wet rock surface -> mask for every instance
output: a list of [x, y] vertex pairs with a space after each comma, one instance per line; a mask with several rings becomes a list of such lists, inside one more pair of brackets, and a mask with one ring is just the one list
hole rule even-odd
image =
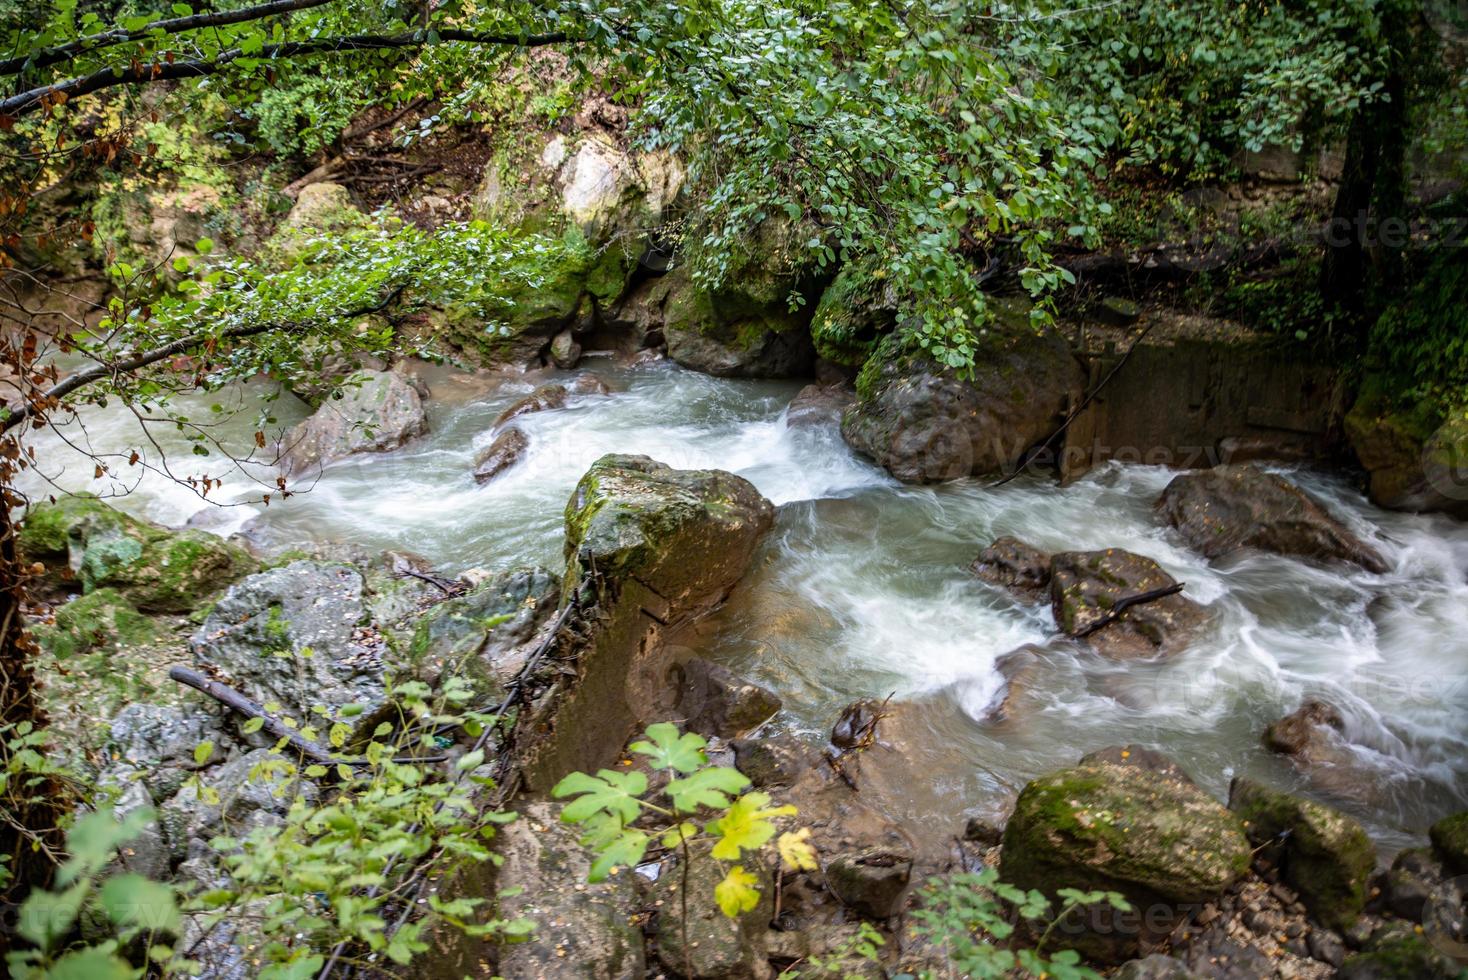
[[409, 378], [399, 371], [361, 371], [353, 375], [339, 390], [341, 398], [327, 398], [313, 415], [290, 430], [281, 441], [281, 466], [289, 476], [307, 473], [336, 460], [360, 453], [378, 453], [396, 449], [427, 432], [427, 422], [421, 394]]
[[529, 439], [520, 428], [512, 426], [501, 432], [494, 441], [475, 457], [473, 475], [475, 482], [481, 484], [489, 482], [519, 462], [529, 448]]
[[362, 709], [353, 724], [356, 732], [370, 732], [388, 703], [384, 675], [385, 642], [370, 620], [362, 573], [351, 566], [305, 560], [253, 575], [234, 586], [219, 600], [189, 643], [196, 662], [202, 669], [219, 674], [257, 701], [279, 703], [283, 714], [304, 721], [318, 704], [334, 710], [350, 704]]
[[975, 378], [965, 381], [921, 358], [893, 357], [883, 360], [870, 387], [859, 388], [859, 401], [844, 417], [842, 432], [848, 443], [905, 483], [934, 483], [972, 475], [1000, 474], [1014, 466], [1028, 449], [1054, 431], [1071, 399], [1079, 396], [1083, 374], [1064, 342], [1054, 335], [1021, 332], [976, 357]]
[[1003, 587], [1024, 601], [1038, 601], [1049, 587], [1051, 576], [1051, 555], [1011, 536], [1004, 536], [996, 539], [981, 551], [969, 569], [981, 580]]
[[1157, 502], [1158, 511], [1169, 525], [1177, 529], [1191, 546], [1209, 558], [1221, 558], [1248, 548], [1300, 558], [1353, 563], [1376, 573], [1389, 569], [1386, 560], [1314, 499], [1287, 480], [1252, 465], [1231, 465], [1180, 475], [1169, 484]]
[[705, 735], [727, 739], [734, 738], [756, 728], [772, 717], [781, 707], [781, 699], [766, 688], [739, 678], [726, 668], [696, 657], [673, 668], [678, 690], [677, 715], [685, 720], [686, 729]]
[[1314, 919], [1329, 927], [1343, 930], [1355, 921], [1365, 906], [1368, 881], [1375, 867], [1375, 851], [1363, 828], [1354, 819], [1317, 803], [1278, 792], [1243, 777], [1234, 779], [1230, 792], [1229, 807], [1243, 820], [1251, 843], [1264, 850], [1266, 857], [1281, 869], [1283, 881], [1295, 891]]
[[1091, 552], [1066, 552], [1055, 555], [1051, 565], [1050, 600], [1056, 623], [1066, 635], [1082, 638], [1097, 651], [1118, 659], [1172, 654], [1185, 647], [1207, 621], [1205, 608], [1179, 593], [1135, 604], [1117, 613], [1118, 607], [1129, 598], [1177, 585], [1177, 581], [1152, 559], [1116, 548]]

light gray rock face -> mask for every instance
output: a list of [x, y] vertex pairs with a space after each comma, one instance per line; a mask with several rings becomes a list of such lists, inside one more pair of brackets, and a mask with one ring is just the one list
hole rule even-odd
[[427, 423], [421, 394], [409, 378], [395, 371], [359, 371], [340, 390], [343, 397], [326, 399], [312, 416], [292, 428], [283, 439], [281, 466], [287, 475], [297, 475], [354, 454], [390, 451], [427, 432]]
[[222, 835], [238, 838], [258, 827], [279, 825], [298, 795], [309, 804], [319, 800], [319, 791], [314, 781], [293, 775], [291, 766], [283, 756], [262, 747], [203, 772], [198, 784], [188, 784], [160, 808], [163, 827], [176, 860], [183, 860], [195, 852], [202, 852], [211, 838]]
[[592, 855], [579, 841], [580, 831], [559, 821], [559, 806], [537, 802], [524, 808], [519, 818], [502, 829], [496, 849], [504, 859], [496, 883], [501, 892], [519, 891], [499, 901], [500, 917], [529, 919], [537, 925], [532, 941], [503, 947], [498, 973], [506, 977], [545, 978], [549, 980], [640, 980], [645, 974], [642, 932], [630, 921], [640, 902], [631, 873], [624, 873], [597, 884], [586, 884]]
[[228, 678], [233, 685], [258, 702], [279, 704], [283, 715], [305, 720], [314, 706], [322, 705], [334, 710], [352, 703], [362, 710], [355, 720], [358, 734], [372, 731], [387, 703], [382, 658], [385, 643], [370, 622], [362, 574], [350, 566], [306, 560], [247, 577], [227, 591], [189, 642], [197, 664]]

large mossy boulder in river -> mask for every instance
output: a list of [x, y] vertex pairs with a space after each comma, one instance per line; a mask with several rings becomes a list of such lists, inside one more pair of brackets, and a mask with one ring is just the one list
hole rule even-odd
[[1216, 899], [1248, 870], [1251, 850], [1238, 818], [1186, 779], [1145, 767], [1101, 762], [1076, 767], [1033, 780], [1022, 790], [1004, 834], [1001, 879], [1024, 889], [1037, 889], [1053, 899], [1061, 888], [1118, 891], [1143, 913], [1140, 921], [1113, 921], [1100, 913], [1083, 915], [1088, 930], [1064, 939], [1090, 956], [1115, 962], [1134, 954], [1144, 932], [1169, 932], [1183, 908]]
[[675, 616], [723, 599], [744, 574], [759, 538], [773, 523], [773, 506], [745, 479], [720, 470], [677, 470], [644, 456], [608, 455], [596, 461], [577, 485], [566, 508], [567, 589], [590, 573], [617, 582], [634, 580], [661, 598]]
[[1184, 648], [1208, 618], [1204, 607], [1178, 593], [1128, 605], [1133, 599], [1177, 586], [1176, 580], [1151, 559], [1118, 548], [1088, 552], [1063, 552], [1052, 557], [1050, 588], [1051, 610], [1060, 629], [1069, 636], [1080, 638], [1105, 655], [1120, 659], [1172, 654]]
[[808, 331], [810, 313], [804, 308], [791, 311], [789, 296], [800, 288], [796, 280], [752, 261], [729, 273], [719, 287], [709, 290], [695, 282], [686, 267], [675, 268], [660, 284], [666, 290], [662, 305], [662, 326], [669, 357], [682, 366], [715, 376], [777, 378], [810, 376], [814, 369], [816, 353]]
[[48, 584], [59, 587], [78, 582], [86, 594], [108, 588], [139, 610], [150, 613], [186, 613], [196, 608], [205, 598], [255, 569], [255, 561], [242, 549], [208, 533], [196, 530], [169, 531], [118, 511], [93, 495], [62, 496], [56, 503], [37, 504], [28, 511], [18, 538], [18, 549], [23, 561], [45, 565]]
[[357, 735], [372, 731], [388, 703], [382, 658], [386, 641], [371, 620], [363, 574], [349, 565], [303, 560], [253, 575], [236, 584], [220, 599], [189, 642], [197, 665], [211, 673], [220, 674], [254, 701], [279, 704], [282, 713], [304, 723], [318, 705], [327, 708], [333, 715], [349, 705]]
[[974, 475], [993, 475], [1012, 469], [1029, 449], [1052, 433], [1082, 389], [1083, 373], [1063, 340], [1052, 333], [1038, 333], [1020, 329], [992, 342], [976, 354], [973, 375], [969, 380], [921, 355], [890, 356], [879, 348], [858, 379], [858, 402], [843, 419], [842, 432], [848, 443], [906, 483], [933, 483]]
[[574, 663], [574, 675], [558, 679], [566, 692], [558, 703], [545, 705], [545, 715], [526, 717], [534, 743], [527, 748], [526, 785], [534, 791], [546, 790], [571, 770], [592, 771], [611, 764], [636, 727], [673, 718], [681, 687], [674, 650], [666, 641], [666, 633], [714, 607], [730, 593], [749, 566], [761, 535], [772, 525], [774, 508], [748, 481], [724, 471], [678, 471], [644, 456], [608, 455], [595, 462], [576, 487], [566, 508], [566, 563], [562, 600], [582, 603], [573, 626], [582, 636]]
[[422, 396], [411, 380], [399, 371], [359, 371], [347, 379], [339, 390], [340, 397], [327, 398], [313, 415], [292, 428], [282, 440], [282, 467], [288, 475], [298, 475], [353, 454], [391, 451], [428, 431]]
[[1368, 379], [1358, 400], [1343, 420], [1345, 431], [1361, 465], [1368, 472], [1370, 498], [1380, 506], [1394, 510], [1447, 513], [1460, 518], [1468, 518], [1468, 416], [1460, 411], [1443, 420], [1426, 403], [1409, 409], [1396, 408], [1385, 394], [1380, 380]]
[[1355, 819], [1323, 805], [1271, 789], [1240, 776], [1231, 784], [1229, 806], [1244, 822], [1249, 840], [1281, 870], [1282, 877], [1297, 893], [1313, 918], [1330, 928], [1344, 930], [1354, 923], [1365, 905], [1368, 880], [1375, 868], [1375, 850], [1367, 833]]
[[1183, 474], [1173, 479], [1157, 501], [1157, 510], [1196, 550], [1210, 558], [1220, 558], [1250, 548], [1288, 556], [1353, 563], [1374, 572], [1385, 572], [1389, 566], [1379, 553], [1332, 515], [1324, 506], [1289, 481], [1251, 465], [1232, 465]]

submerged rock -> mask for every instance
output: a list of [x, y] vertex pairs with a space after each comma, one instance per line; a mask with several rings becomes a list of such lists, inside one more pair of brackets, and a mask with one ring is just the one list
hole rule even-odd
[[382, 663], [383, 641], [370, 622], [362, 574], [350, 566], [303, 560], [248, 577], [230, 589], [215, 605], [206, 620], [189, 642], [198, 666], [217, 672], [253, 700], [280, 704], [284, 714], [304, 723], [316, 705], [337, 709], [351, 704], [361, 710], [353, 721], [357, 735], [372, 731], [388, 703]]
[[1321, 700], [1307, 699], [1298, 709], [1268, 727], [1263, 736], [1264, 745], [1272, 751], [1288, 756], [1292, 764], [1309, 782], [1314, 789], [1343, 800], [1379, 802], [1382, 791], [1381, 776], [1360, 759], [1345, 736], [1345, 722], [1336, 708]]
[[1052, 556], [1012, 536], [1001, 536], [981, 551], [969, 569], [982, 580], [1005, 588], [1025, 601], [1037, 601], [1050, 585]]
[[281, 466], [287, 475], [296, 475], [354, 454], [392, 451], [427, 432], [427, 423], [421, 395], [409, 378], [397, 371], [362, 371], [356, 373], [339, 391], [341, 398], [327, 398], [312, 416], [291, 429], [282, 440]]
[[1389, 569], [1383, 557], [1330, 514], [1320, 503], [1283, 478], [1252, 465], [1236, 465], [1184, 474], [1172, 479], [1156, 504], [1168, 524], [1177, 529], [1193, 548], [1210, 558], [1219, 558], [1249, 548], [1296, 557], [1349, 562], [1379, 573]]
[[904, 483], [933, 483], [974, 475], [993, 475], [1011, 470], [1029, 449], [1056, 429], [1068, 404], [1080, 395], [1083, 373], [1063, 341], [1054, 335], [1022, 331], [1008, 338], [1004, 346], [978, 353], [973, 380], [964, 380], [926, 358], [914, 356], [885, 357], [878, 350], [858, 385], [859, 401], [844, 417], [842, 432], [850, 446], [870, 457]]
[[1178, 593], [1131, 606], [1112, 618], [1120, 600], [1176, 585], [1176, 580], [1150, 558], [1114, 548], [1101, 551], [1059, 553], [1052, 559], [1050, 588], [1051, 606], [1057, 625], [1067, 636], [1082, 637], [1101, 654], [1121, 659], [1173, 654], [1186, 646], [1208, 618], [1204, 607]]
[[489, 446], [475, 456], [473, 476], [476, 482], [480, 484], [489, 482], [506, 470], [518, 463], [529, 447], [529, 439], [519, 427], [510, 427], [501, 432]]
[[1353, 923], [1365, 906], [1367, 883], [1375, 867], [1375, 852], [1368, 835], [1356, 820], [1322, 805], [1270, 789], [1240, 776], [1231, 784], [1229, 807], [1244, 821], [1251, 844], [1264, 848], [1265, 856], [1281, 869], [1284, 880], [1295, 890], [1314, 918], [1330, 928], [1345, 929]]
[[645, 975], [642, 933], [632, 920], [640, 901], [631, 873], [615, 875], [596, 885], [586, 881], [594, 854], [579, 842], [580, 832], [558, 820], [559, 807], [546, 803], [530, 803], [516, 819], [501, 830], [494, 849], [503, 859], [494, 883], [500, 894], [498, 916], [509, 919], [524, 918], [534, 923], [536, 932], [528, 942], [503, 945], [497, 975], [555, 980], [641, 980]]
[[169, 531], [120, 512], [90, 494], [61, 497], [55, 504], [37, 504], [29, 510], [17, 539], [18, 549], [24, 562], [43, 564], [48, 570], [48, 581], [56, 586], [78, 582], [86, 594], [108, 588], [113, 600], [130, 603], [142, 612], [183, 613], [194, 610], [204, 598], [252, 571], [256, 562], [242, 549], [206, 532], [194, 530]]
[[781, 699], [768, 689], [737, 677], [730, 671], [720, 665], [695, 657], [675, 668], [675, 675], [681, 676], [676, 714], [684, 719], [686, 729], [705, 735], [728, 739], [736, 737], [758, 727], [779, 711], [782, 705]]
[[1062, 888], [1116, 890], [1148, 914], [1140, 922], [1128, 919], [1128, 928], [1115, 927], [1110, 917], [1098, 911], [1085, 919], [1086, 933], [1064, 937], [1088, 955], [1114, 962], [1134, 953], [1140, 940], [1167, 934], [1184, 907], [1215, 899], [1249, 869], [1250, 848], [1237, 817], [1189, 782], [1141, 767], [1099, 763], [1062, 771], [1031, 781], [1021, 793], [1004, 835], [1001, 878], [1019, 887], [1037, 889], [1052, 897]]

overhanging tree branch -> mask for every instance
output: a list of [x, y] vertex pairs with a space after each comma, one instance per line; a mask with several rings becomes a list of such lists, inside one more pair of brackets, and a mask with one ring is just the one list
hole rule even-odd
[[[83, 387], [112, 376], [131, 373], [214, 340], [245, 338], [271, 332], [300, 333], [319, 326], [319, 321], [269, 322], [241, 324], [216, 333], [198, 332], [117, 361], [103, 362], [75, 372], [24, 404], [18, 406], [0, 424], [0, 433], [5, 433]], [[406, 287], [400, 286], [377, 302], [337, 314], [335, 318], [352, 319], [380, 312], [396, 300]]]
[[267, 3], [225, 11], [200, 13], [187, 16], [154, 21], [136, 30], [113, 29], [81, 37], [66, 43], [35, 51], [28, 55], [0, 61], [0, 75], [13, 75], [29, 69], [48, 67], [71, 59], [79, 54], [147, 38], [181, 33], [206, 28], [232, 25], [326, 5], [336, 0], [271, 0]]
[[[433, 43], [428, 32], [417, 31], [398, 35], [354, 35], [264, 45], [257, 51], [247, 53], [241, 48], [228, 49], [212, 59], [165, 62], [106, 68], [84, 75], [31, 89], [0, 101], [0, 117], [13, 119], [53, 104], [118, 86], [202, 77], [219, 73], [238, 61], [247, 60], [267, 61], [325, 53], [420, 48]], [[562, 32], [528, 35], [503, 35], [453, 29], [434, 31], [434, 41], [519, 47], [536, 47], [571, 42], [577, 40]]]

